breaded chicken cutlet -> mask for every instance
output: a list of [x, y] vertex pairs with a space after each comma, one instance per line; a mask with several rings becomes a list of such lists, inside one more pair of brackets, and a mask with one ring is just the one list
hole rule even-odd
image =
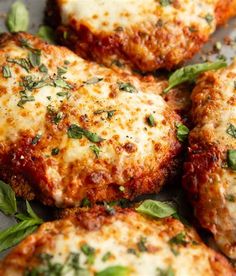
[[236, 192], [236, 92], [236, 61], [229, 68], [214, 72], [210, 72], [206, 73], [198, 80], [197, 85], [192, 94], [192, 116], [195, 127], [192, 131], [189, 138], [189, 147], [188, 160], [185, 165], [184, 187], [188, 190], [189, 197], [193, 204], [196, 216], [203, 227], [211, 231], [214, 235], [216, 242], [226, 255], [232, 258], [236, 258]]
[[171, 69], [181, 64], [193, 56], [209, 38], [211, 34], [215, 31], [217, 26], [224, 23], [232, 16], [236, 14], [236, 0], [130, 0], [48, 0], [48, 5], [46, 15], [46, 21], [57, 29], [58, 41], [65, 45], [84, 58], [94, 60], [109, 67], [115, 65], [121, 67], [126, 64], [133, 69], [138, 69], [144, 72], [149, 72], [160, 68]]
[[17, 194], [28, 199], [37, 198], [45, 204], [54, 205], [62, 207], [71, 206], [78, 206], [84, 198], [89, 198], [90, 202], [110, 201], [122, 198], [132, 199], [141, 194], [147, 194], [157, 192], [177, 172], [179, 156], [182, 147], [176, 136], [176, 126], [181, 124], [179, 116], [169, 108], [160, 95], [162, 88], [156, 83], [141, 82], [138, 78], [129, 75], [116, 73], [111, 70], [84, 60], [65, 48], [49, 45], [30, 35], [20, 33], [11, 35], [2, 35], [0, 39], [0, 106], [0, 179], [11, 184]]
[[226, 259], [204, 245], [194, 230], [184, 225], [179, 221], [170, 217], [163, 219], [154, 219], [137, 213], [131, 209], [115, 209], [113, 215], [109, 214], [103, 207], [97, 207], [88, 211], [78, 212], [74, 217], [43, 224], [38, 231], [27, 238], [12, 251], [0, 264], [0, 274], [5, 276], [36, 275], [51, 275], [57, 271], [58, 275], [94, 275], [98, 276], [102, 275], [143, 276], [169, 275], [182, 276], [196, 275], [213, 276], [223, 275], [227, 276], [234, 275], [234, 271]]

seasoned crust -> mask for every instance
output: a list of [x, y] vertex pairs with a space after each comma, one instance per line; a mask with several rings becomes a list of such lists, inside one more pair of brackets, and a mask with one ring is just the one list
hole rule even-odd
[[[1, 73], [0, 100], [1, 104], [0, 115], [1, 128], [0, 133], [0, 178], [10, 183], [18, 194], [28, 199], [37, 198], [45, 204], [61, 206], [78, 206], [84, 197], [88, 197], [92, 202], [103, 201], [110, 201], [122, 198], [132, 199], [141, 194], [158, 192], [162, 186], [174, 176], [177, 170], [182, 146], [176, 137], [176, 123], [180, 122], [180, 118], [164, 101], [160, 95], [163, 89], [163, 81], [146, 80], [142, 81], [137, 77], [124, 73], [116, 73], [111, 70], [90, 62], [85, 61], [66, 49], [46, 44], [37, 38], [27, 34], [20, 33], [13, 35], [2, 35], [0, 39], [0, 61], [1, 67], [8, 65], [13, 76], [7, 79]], [[30, 66], [28, 72], [14, 61], [20, 58], [27, 60], [29, 53], [36, 50], [41, 51], [41, 62], [48, 68], [48, 73], [41, 72], [39, 68]], [[67, 136], [71, 124], [75, 124], [90, 132], [89, 139], [82, 135], [81, 139], [73, 139]], [[26, 94], [34, 97], [32, 101], [23, 102], [23, 106], [19, 107], [19, 103], [22, 98], [22, 89], [27, 85]], [[98, 143], [91, 142], [91, 133], [95, 133], [104, 139]], [[147, 122], [148, 116], [153, 113], [154, 125], [150, 126]], [[58, 67], [67, 67], [62, 77], [58, 75]], [[91, 147], [101, 147], [98, 159]], [[27, 41], [30, 46], [22, 46], [22, 39]], [[130, 92], [125, 91], [127, 85], [135, 91]], [[55, 154], [51, 153], [53, 149], [60, 150]], [[33, 89], [28, 85], [37, 85]], [[112, 111], [109, 116], [107, 110]], [[65, 66], [65, 61], [70, 62]]]
[[183, 180], [184, 186], [194, 207], [196, 215], [202, 226], [212, 232], [218, 245], [225, 254], [232, 258], [236, 259], [236, 249], [235, 245], [236, 239], [235, 208], [236, 204], [235, 199], [235, 172], [227, 164], [227, 150], [236, 149], [236, 141], [232, 134], [230, 135], [228, 131], [230, 124], [235, 125], [236, 121], [235, 112], [235, 91], [236, 69], [235, 63], [227, 69], [216, 72], [209, 72], [200, 78], [192, 94], [192, 116], [195, 128], [191, 132], [189, 138], [189, 148], [188, 159], [185, 165], [185, 174]]
[[[234, 271], [225, 258], [204, 245], [194, 230], [184, 225], [177, 220], [172, 218], [160, 219], [152, 219], [149, 217], [145, 217], [135, 212], [131, 209], [124, 209], [116, 208], [114, 215], [109, 214], [103, 207], [96, 207], [87, 211], [81, 210], [73, 217], [54, 222], [46, 223], [34, 234], [30, 236], [14, 249], [0, 264], [0, 274], [7, 276], [22, 275], [27, 268], [29, 270], [40, 265], [39, 254], [46, 253], [53, 256], [54, 262], [63, 263], [70, 252], [76, 253], [80, 253], [80, 266], [89, 270], [91, 275], [98, 271], [111, 266], [120, 265], [128, 267], [131, 271], [129, 275], [156, 275], [156, 268], [166, 271], [170, 267], [176, 275], [235, 275]], [[86, 258], [80, 250], [85, 243], [95, 249], [94, 263], [90, 266], [86, 263]], [[174, 255], [169, 241], [181, 233], [185, 234], [185, 243], [176, 245], [175, 249], [178, 255]], [[99, 260], [109, 251], [111, 256], [106, 261], [102, 262]], [[144, 247], [140, 247], [140, 237], [143, 237], [142, 242]], [[135, 251], [138, 256], [134, 255]]]
[[193, 56], [209, 38], [210, 35], [214, 32], [217, 25], [222, 24], [230, 17], [235, 15], [236, 5], [236, 0], [206, 0], [202, 1], [176, 0], [169, 5], [163, 6], [157, 1], [152, 0], [144, 1], [128, 1], [120, 3], [104, 1], [98, 5], [96, 1], [90, 0], [86, 2], [70, 0], [65, 1], [57, 0], [48, 0], [48, 7], [46, 13], [46, 21], [57, 29], [58, 41], [71, 49], [84, 58], [94, 60], [107, 66], [114, 66], [119, 60], [119, 66], [124, 64], [134, 69], [138, 69], [144, 72], [149, 72], [160, 68], [171, 69], [181, 64]]

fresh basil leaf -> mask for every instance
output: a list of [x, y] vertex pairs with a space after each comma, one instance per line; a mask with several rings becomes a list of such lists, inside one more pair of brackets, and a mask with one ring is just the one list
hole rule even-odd
[[145, 200], [140, 206], [136, 208], [136, 212], [137, 211], [140, 213], [151, 216], [157, 218], [163, 218], [168, 217], [176, 213], [177, 212], [175, 208], [169, 204], [165, 202], [163, 202], [152, 200], [148, 199], [150, 200]]
[[229, 168], [233, 169], [231, 170], [236, 170], [236, 150], [235, 150], [231, 149], [233, 150], [228, 150], [227, 153], [227, 161]]
[[11, 187], [2, 181], [0, 181], [0, 211], [1, 211], [6, 215], [13, 215], [16, 213], [17, 209], [15, 194]]
[[32, 233], [42, 222], [42, 220], [30, 219], [22, 221], [21, 222], [6, 229], [0, 232], [0, 252], [15, 245], [22, 240], [28, 235]]
[[0, 252], [1, 252], [11, 247], [16, 245], [17, 244], [25, 238], [36, 230], [38, 226], [31, 226], [27, 228], [19, 231], [13, 234], [11, 234], [3, 239], [0, 239], [1, 243], [0, 244]]
[[95, 273], [95, 276], [128, 276], [130, 271], [131, 270], [127, 267], [121, 266], [113, 266], [109, 267], [99, 272]]
[[17, 2], [13, 3], [7, 16], [6, 24], [9, 31], [12, 32], [28, 31], [29, 21], [29, 14], [24, 3], [20, 1], [15, 1]]
[[190, 82], [195, 81], [199, 74], [212, 70], [217, 70], [219, 69], [227, 66], [226, 62], [221, 60], [217, 60], [219, 61], [199, 64], [189, 65], [180, 69], [176, 71], [172, 74], [171, 75], [168, 81], [168, 86], [164, 91], [164, 93], [166, 93], [173, 88], [178, 85], [185, 82]]
[[177, 138], [180, 142], [184, 142], [188, 137], [189, 131], [188, 127], [184, 126], [186, 125], [181, 124], [177, 124], [176, 126], [177, 132]]
[[45, 25], [41, 25], [39, 29], [37, 35], [42, 39], [51, 44], [55, 44], [55, 35], [54, 30], [50, 27]]
[[169, 244], [184, 245], [189, 242], [186, 241], [186, 234], [183, 232], [178, 233], [176, 236], [172, 237], [169, 241]]
[[33, 220], [34, 219], [41, 221], [41, 220], [36, 214], [31, 207], [28, 201], [26, 201], [27, 212]]

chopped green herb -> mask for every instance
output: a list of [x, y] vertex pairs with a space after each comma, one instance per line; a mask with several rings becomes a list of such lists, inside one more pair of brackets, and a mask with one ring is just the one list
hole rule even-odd
[[74, 87], [68, 83], [64, 80], [60, 78], [55, 80], [54, 81], [54, 85], [57, 87], [68, 89], [70, 89]]
[[140, 205], [136, 209], [137, 212], [147, 215], [157, 218], [163, 218], [168, 217], [172, 215], [176, 214], [176, 209], [168, 203], [154, 200], [153, 200], [150, 199], [146, 200]]
[[130, 93], [134, 93], [138, 92], [136, 88], [130, 83], [128, 83], [118, 82], [118, 86], [120, 91], [124, 91]]
[[212, 63], [206, 63], [191, 65], [189, 65], [178, 70], [171, 74], [168, 81], [168, 86], [164, 91], [164, 93], [166, 93], [170, 90], [176, 86], [185, 82], [191, 82], [195, 81], [199, 74], [212, 70], [217, 70], [219, 69], [227, 66], [227, 63], [221, 60], [217, 61]]
[[10, 10], [7, 15], [6, 23], [7, 27], [10, 32], [15, 32], [26, 31], [28, 30], [29, 22], [29, 16], [28, 9], [27, 11], [25, 4], [20, 1], [16, 1], [16, 2], [12, 4]]
[[95, 155], [97, 159], [99, 156], [100, 150], [101, 152], [100, 148], [95, 145], [91, 145], [93, 146], [90, 146], [90, 148], [93, 152]]
[[210, 24], [211, 24], [213, 20], [213, 16], [212, 15], [208, 13], [204, 18], [210, 26]]
[[94, 143], [97, 143], [103, 141], [104, 139], [99, 136], [95, 133], [93, 133], [78, 126], [74, 124], [73, 124], [69, 126], [67, 133], [69, 138], [77, 139], [81, 139], [83, 135], [84, 136], [90, 141]]
[[52, 155], [58, 155], [60, 151], [59, 148], [53, 148], [51, 152]]
[[147, 245], [146, 247], [147, 239], [145, 237], [141, 237], [138, 243], [137, 242], [137, 246], [140, 252], [147, 252]]
[[82, 245], [81, 250], [87, 257], [87, 261], [86, 263], [90, 265], [92, 265], [94, 263], [95, 255], [95, 249], [87, 244], [83, 244], [85, 245]]
[[4, 78], [10, 78], [12, 76], [10, 68], [8, 65], [6, 65], [2, 67], [2, 73]]
[[127, 251], [127, 253], [132, 254], [136, 256], [138, 256], [139, 255], [135, 249], [133, 248], [128, 248]]
[[42, 63], [39, 67], [39, 71], [43, 73], [48, 73], [48, 68], [43, 64]]
[[85, 84], [90, 85], [95, 84], [103, 80], [103, 78], [95, 77], [92, 78], [87, 80], [88, 81], [82, 82]]
[[157, 273], [156, 276], [175, 276], [174, 270], [170, 267], [169, 267], [165, 270], [158, 268], [156, 270]]
[[228, 150], [227, 153], [227, 161], [228, 167], [232, 169], [232, 170], [236, 170], [236, 150], [235, 150], [231, 149], [233, 150]]
[[225, 199], [230, 202], [235, 202], [235, 196], [233, 194], [229, 194], [225, 196]]
[[110, 119], [113, 117], [116, 111], [117, 110], [98, 110], [93, 113], [96, 115], [104, 113], [107, 113], [107, 118]]
[[24, 108], [23, 107], [23, 106], [25, 103], [35, 101], [35, 100], [34, 96], [28, 96], [24, 91], [20, 94], [22, 94], [20, 100], [17, 104], [17, 106]]
[[232, 124], [230, 124], [226, 131], [227, 133], [228, 134], [234, 138], [236, 138], [236, 127]]
[[62, 97], [66, 97], [64, 96], [68, 97], [69, 93], [66, 91], [62, 91], [64, 92], [59, 92], [58, 91], [57, 96]]
[[39, 276], [43, 275], [58, 276], [64, 276], [68, 275], [68, 273], [73, 275], [80, 276], [89, 276], [90, 274], [88, 270], [80, 266], [80, 258], [79, 260], [80, 255], [77, 253], [73, 253], [71, 252], [68, 256], [64, 263], [61, 263], [53, 262], [53, 256], [49, 254], [45, 253], [41, 253], [38, 257], [41, 264], [37, 267], [31, 268], [33, 269], [27, 268], [24, 272], [24, 276]]
[[89, 199], [88, 198], [84, 198], [81, 203], [81, 207], [91, 207], [91, 203]]
[[153, 115], [152, 114], [147, 117], [147, 122], [150, 127], [154, 127], [155, 125], [155, 121]]
[[127, 267], [121, 266], [111, 266], [99, 272], [97, 272], [96, 271], [95, 276], [128, 276], [130, 271], [131, 270]]
[[172, 4], [172, 0], [158, 0], [160, 1], [160, 5], [164, 7], [169, 5]]
[[185, 125], [181, 124], [176, 124], [177, 134], [177, 139], [181, 142], [183, 142], [188, 138], [189, 132], [188, 126], [187, 128]]
[[110, 203], [104, 202], [104, 205], [105, 209], [107, 212], [108, 213], [111, 215], [114, 215], [115, 213], [115, 209], [112, 207], [114, 206], [112, 202]]
[[172, 244], [179, 245], [185, 245], [189, 242], [186, 241], [186, 234], [183, 232], [181, 232], [169, 240], [169, 244], [174, 245]]
[[112, 256], [111, 252], [108, 252], [104, 254], [102, 258], [102, 261], [105, 262], [111, 258]]
[[36, 145], [38, 143], [42, 136], [41, 134], [37, 134], [32, 140], [31, 144], [34, 145]]
[[35, 52], [30, 52], [28, 56], [28, 58], [32, 67], [36, 67], [40, 66], [41, 58], [41, 51], [33, 51]]
[[39, 29], [37, 35], [42, 39], [51, 44], [54, 44], [55, 42], [55, 35], [54, 30], [50, 27], [45, 25], [41, 25]]
[[22, 58], [14, 58], [16, 59], [7, 58], [7, 62], [19, 65], [21, 67], [26, 70], [26, 72], [30, 73], [29, 72], [31, 67], [31, 65], [28, 59]]
[[60, 77], [66, 73], [67, 71], [68, 70], [64, 67], [57, 67], [57, 73], [58, 77]]
[[53, 118], [53, 123], [57, 124], [62, 120], [64, 116], [63, 112], [59, 112], [55, 114]]

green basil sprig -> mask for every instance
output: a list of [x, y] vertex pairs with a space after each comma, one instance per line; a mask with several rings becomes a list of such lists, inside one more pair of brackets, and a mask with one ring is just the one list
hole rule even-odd
[[140, 213], [151, 216], [155, 218], [163, 218], [168, 217], [177, 213], [177, 210], [170, 204], [166, 202], [164, 202], [153, 200], [147, 199], [149, 200], [145, 200], [141, 205], [136, 208], [136, 212], [137, 211]]
[[55, 35], [54, 30], [50, 27], [45, 25], [41, 25], [39, 29], [37, 35], [42, 39], [51, 44], [54, 44], [55, 42]]
[[168, 82], [168, 86], [165, 90], [164, 88], [164, 93], [166, 93], [176, 86], [185, 82], [190, 82], [195, 81], [199, 74], [212, 70], [217, 70], [219, 69], [227, 66], [227, 62], [220, 60], [219, 60], [215, 62], [210, 62], [199, 64], [189, 65], [178, 70], [173, 73], [169, 78]]
[[4, 230], [0, 231], [0, 252], [9, 248], [15, 245], [37, 229], [39, 225], [43, 223], [43, 220], [37, 216], [27, 201], [26, 202], [27, 213], [25, 214], [17, 212], [17, 204], [15, 194], [11, 187], [2, 181], [0, 181], [0, 211], [7, 215], [14, 215], [17, 220], [19, 221], [18, 224], [12, 226]]
[[121, 266], [111, 266], [101, 271], [96, 273], [95, 275], [98, 276], [128, 276], [130, 271], [131, 270], [127, 267]]
[[10, 32], [14, 32], [27, 31], [29, 26], [29, 14], [24, 3], [20, 1], [15, 1], [17, 2], [13, 3], [7, 16], [6, 25], [8, 29]]

